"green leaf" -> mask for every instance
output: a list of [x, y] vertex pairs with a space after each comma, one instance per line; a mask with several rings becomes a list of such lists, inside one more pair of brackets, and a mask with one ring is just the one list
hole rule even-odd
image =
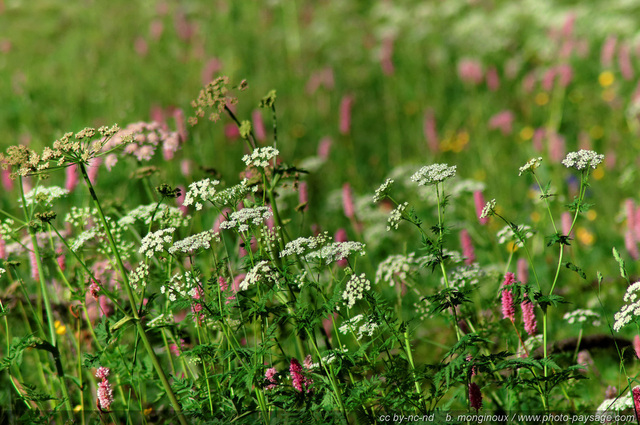
[[628, 279], [628, 277], [626, 269], [624, 260], [621, 258], [616, 248], [614, 246], [612, 249], [614, 258], [619, 265], [620, 273], [622, 278], [627, 279]]
[[565, 263], [565, 267], [575, 272], [581, 276], [582, 278], [586, 280], [587, 277], [586, 276], [585, 272], [579, 267], [570, 262]]

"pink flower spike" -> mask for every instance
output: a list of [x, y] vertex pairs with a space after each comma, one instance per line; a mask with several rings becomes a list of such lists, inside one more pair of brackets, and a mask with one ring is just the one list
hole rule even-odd
[[96, 378], [101, 379], [107, 379], [110, 373], [110, 369], [106, 367], [99, 367], [96, 372], [95, 374]]
[[472, 240], [467, 230], [463, 228], [460, 232], [460, 238], [465, 265], [471, 265], [476, 259]]
[[37, 258], [33, 250], [30, 250], [29, 253], [30, 262], [31, 270], [31, 276], [34, 281], [39, 281], [40, 277], [37, 265]]
[[614, 36], [609, 36], [604, 43], [602, 48], [601, 55], [601, 65], [605, 68], [611, 68], [615, 52], [617, 42], [617, 38]]
[[332, 143], [332, 141], [330, 137], [325, 137], [320, 140], [317, 153], [320, 158], [324, 160], [327, 160], [329, 156], [330, 150]]
[[188, 137], [188, 131], [187, 131], [185, 115], [183, 110], [178, 108], [174, 110], [173, 115], [175, 122], [180, 144], [184, 143]]
[[634, 73], [633, 66], [631, 62], [630, 52], [630, 48], [626, 43], [620, 46], [618, 54], [618, 63], [620, 70], [621, 74], [625, 80], [629, 81], [634, 78]]
[[77, 165], [73, 165], [68, 167], [65, 170], [66, 179], [65, 184], [65, 189], [71, 192], [74, 190], [77, 185], [79, 180], [78, 181]]
[[384, 38], [381, 48], [380, 53], [380, 63], [384, 74], [387, 76], [393, 75], [395, 70], [392, 58], [393, 54], [393, 47], [394, 41], [393, 37], [389, 36]]
[[506, 110], [498, 113], [491, 117], [487, 127], [490, 129], [499, 129], [504, 136], [509, 135], [512, 131], [512, 124], [514, 120], [514, 116], [512, 112], [508, 110]]
[[107, 379], [103, 379], [102, 381], [98, 383], [97, 396], [97, 404], [98, 408], [102, 411], [109, 411], [111, 405], [113, 401], [113, 395], [111, 385]]
[[437, 131], [437, 127], [434, 112], [431, 108], [425, 112], [423, 124], [423, 128], [424, 136], [427, 142], [427, 145], [432, 153], [438, 152], [439, 148], [439, 139]]
[[342, 98], [340, 105], [340, 115], [339, 130], [342, 135], [346, 135], [350, 133], [351, 123], [351, 111], [354, 99], [351, 95], [347, 95]]
[[180, 189], [180, 194], [176, 199], [176, 203], [184, 216], [188, 216], [188, 207], [184, 205], [183, 205], [186, 195], [186, 190], [184, 186], [179, 186], [176, 188]]
[[469, 402], [471, 407], [477, 411], [482, 408], [482, 397], [481, 392], [479, 386], [475, 383], [471, 382], [468, 386], [469, 394]]
[[304, 382], [304, 377], [302, 374], [302, 367], [296, 358], [292, 358], [290, 362], [290, 373], [292, 381], [292, 386], [299, 392], [301, 392], [305, 389], [303, 388]]
[[503, 319], [508, 319], [513, 322], [515, 319], [515, 310], [513, 296], [512, 291], [508, 289], [502, 289], [502, 295], [501, 299], [502, 307]]
[[6, 192], [7, 191], [11, 191], [13, 188], [13, 181], [10, 177], [11, 170], [7, 169], [2, 169], [1, 172], [1, 177], [2, 185]]
[[299, 182], [298, 189], [299, 201], [299, 205], [301, 205], [301, 211], [307, 211], [308, 209], [308, 188], [306, 180], [305, 181]]
[[488, 223], [489, 219], [488, 217], [482, 218], [479, 217], [482, 215], [482, 211], [486, 204], [483, 196], [482, 191], [475, 191], [473, 194], [476, 212], [476, 214], [480, 223], [480, 224], [484, 225]]
[[214, 75], [222, 69], [223, 65], [220, 59], [214, 57], [214, 58], [209, 59], [203, 68], [201, 76], [201, 82], [203, 86], [207, 85], [209, 82], [213, 81]]
[[462, 59], [458, 64], [458, 73], [459, 77], [463, 82], [472, 84], [477, 85], [481, 83], [483, 79], [483, 72], [482, 65], [477, 60], [471, 59]]
[[2, 234], [0, 234], [0, 259], [7, 259], [6, 248], [6, 244], [2, 236]]
[[521, 303], [521, 308], [523, 317], [524, 327], [525, 331], [531, 336], [534, 336], [537, 332], [537, 323], [535, 315], [534, 306], [530, 301], [526, 300]]
[[636, 418], [640, 419], [640, 386], [635, 386], [632, 391], [634, 404], [634, 407]]
[[552, 67], [546, 71], [543, 77], [541, 82], [541, 86], [544, 91], [550, 92], [553, 88], [555, 78], [556, 74], [556, 69]]
[[570, 213], [566, 211], [561, 214], [562, 233], [564, 235], [569, 235], [569, 231], [571, 227], [572, 221], [573, 219], [571, 213]]
[[517, 280], [524, 283], [528, 282], [528, 264], [526, 259], [522, 258], [519, 258], [517, 262]]
[[91, 159], [88, 167], [87, 174], [92, 184], [95, 184], [97, 179], [97, 175], [99, 170], [99, 166], [100, 166], [102, 162], [102, 158], [98, 157], [94, 157], [96, 158]]
[[267, 138], [266, 132], [263, 119], [260, 110], [257, 109], [252, 112], [252, 116], [253, 128], [255, 133], [256, 139], [260, 142], [264, 142]]
[[355, 213], [355, 209], [351, 187], [349, 183], [344, 183], [342, 190], [342, 198], [344, 213], [346, 217], [351, 219], [354, 218]]
[[635, 237], [633, 230], [625, 230], [625, 238], [624, 236], [625, 247], [631, 257], [635, 260], [640, 259], [640, 254]]
[[635, 335], [634, 338], [633, 343], [633, 347], [637, 357], [640, 359], [640, 335]]
[[508, 272], [505, 275], [505, 276], [504, 280], [502, 284], [503, 287], [514, 284], [516, 281], [514, 273]]
[[490, 67], [487, 71], [486, 76], [486, 80], [487, 86], [489, 90], [494, 92], [498, 90], [500, 86], [500, 81], [498, 73], [495, 67]]

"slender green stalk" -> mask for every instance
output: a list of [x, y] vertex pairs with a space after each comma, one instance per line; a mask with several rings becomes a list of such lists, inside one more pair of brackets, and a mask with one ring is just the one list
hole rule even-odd
[[136, 328], [165, 391], [178, 417], [179, 422], [183, 425], [188, 424], [184, 415], [181, 407], [170, 385], [162, 367], [146, 334], [144, 327], [139, 319], [136, 300], [128, 279], [128, 273], [123, 263], [118, 249], [113, 238], [109, 225], [103, 212], [101, 205], [89, 178], [84, 163], [79, 163], [78, 165], [89, 191], [95, 207], [96, 207], [101, 222], [105, 230], [109, 244], [115, 259], [123, 280], [123, 285], [130, 303]]

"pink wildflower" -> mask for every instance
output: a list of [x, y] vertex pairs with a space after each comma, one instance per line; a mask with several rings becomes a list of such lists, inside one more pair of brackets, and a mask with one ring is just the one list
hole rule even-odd
[[230, 208], [224, 208], [216, 219], [213, 225], [213, 228], [214, 232], [219, 232], [220, 226], [227, 219], [226, 217], [232, 212]]
[[2, 236], [2, 234], [0, 234], [0, 259], [7, 259], [6, 248], [6, 244]]
[[99, 367], [96, 372], [95, 375], [97, 378], [102, 379], [107, 379], [110, 373], [110, 369], [105, 367]]
[[528, 280], [528, 264], [526, 259], [522, 258], [520, 258], [517, 262], [517, 271], [518, 281], [523, 282], [527, 282]]
[[87, 174], [92, 184], [95, 184], [96, 181], [99, 168], [102, 162], [102, 158], [100, 157], [96, 157], [92, 159], [91, 159], [87, 170]]
[[601, 65], [605, 68], [611, 68], [613, 60], [615, 54], [615, 50], [617, 42], [617, 38], [614, 36], [609, 36], [603, 45], [601, 53]]
[[78, 183], [78, 177], [77, 168], [76, 164], [71, 166], [67, 167], [65, 171], [66, 178], [65, 185], [65, 189], [71, 192], [74, 190]]
[[290, 362], [290, 373], [293, 387], [299, 392], [302, 392], [304, 389], [304, 377], [302, 374], [303, 371], [301, 366], [297, 359], [292, 358]]
[[265, 387], [266, 390], [270, 390], [276, 387], [277, 386], [277, 382], [275, 378], [277, 372], [276, 368], [272, 367], [268, 369], [267, 369], [265, 373], [265, 380], [269, 382], [269, 383], [270, 384]]
[[[334, 240], [337, 242], [344, 242], [348, 241], [348, 236], [346, 230], [343, 228], [339, 228], [334, 235]], [[348, 266], [348, 259], [344, 258], [337, 261], [336, 264], [340, 267], [344, 268]]]
[[328, 159], [332, 142], [331, 138], [329, 137], [325, 137], [320, 140], [317, 153], [320, 158], [324, 160]]
[[180, 189], [180, 194], [176, 199], [176, 203], [184, 216], [188, 216], [188, 207], [184, 205], [183, 204], [186, 197], [186, 191], [184, 186], [179, 186], [176, 188]]
[[108, 411], [113, 401], [113, 395], [111, 385], [106, 377], [109, 375], [109, 369], [104, 367], [100, 367], [97, 372], [95, 376], [102, 381], [98, 383], [97, 396], [98, 399], [96, 403], [100, 411]]
[[1, 172], [1, 177], [2, 185], [6, 192], [7, 191], [11, 191], [13, 188], [13, 181], [10, 177], [11, 170], [7, 169], [2, 169]]
[[351, 187], [349, 183], [344, 183], [342, 190], [342, 199], [345, 216], [351, 219], [354, 218], [355, 213], [355, 209], [352, 192]]
[[625, 247], [630, 255], [634, 260], [638, 260], [640, 258], [640, 254], [638, 250], [637, 244], [633, 230], [628, 229], [625, 233], [624, 241], [625, 243]]
[[185, 115], [183, 110], [179, 108], [174, 110], [173, 115], [176, 125], [176, 130], [178, 134], [179, 142], [183, 143], [187, 140], [188, 136], [188, 131], [187, 131]]
[[512, 285], [515, 283], [515, 278], [514, 274], [509, 272], [505, 274], [505, 279], [502, 285], [504, 289], [502, 291], [502, 300], [501, 298], [502, 306], [503, 318], [511, 320], [513, 322], [515, 318], [515, 311], [513, 295], [512, 291], [505, 288]]
[[384, 74], [387, 76], [393, 75], [394, 71], [394, 65], [392, 60], [394, 39], [390, 36], [388, 36], [383, 39], [381, 48], [380, 53], [380, 63]]
[[490, 91], [494, 91], [494, 92], [498, 90], [500, 86], [500, 81], [498, 73], [495, 67], [491, 67], [487, 69], [486, 78], [486, 84]]
[[460, 238], [464, 260], [466, 265], [471, 265], [476, 259], [474, 250], [473, 243], [470, 236], [468, 231], [465, 229], [460, 230]]
[[203, 68], [201, 76], [201, 82], [203, 86], [214, 80], [214, 75], [222, 69], [223, 65], [221, 60], [216, 57], [209, 59]]
[[[475, 365], [471, 367], [471, 377], [476, 376], [477, 374], [477, 368]], [[467, 363], [468, 362], [472, 362], [473, 358], [471, 354], [468, 354], [466, 358]]]
[[636, 416], [640, 421], [640, 386], [635, 386], [632, 391], [634, 404], [634, 408]]
[[534, 71], [530, 71], [523, 79], [522, 85], [525, 93], [531, 93], [533, 90], [535, 86], [536, 80], [536, 76]]
[[535, 335], [537, 332], [537, 323], [535, 315], [534, 306], [530, 301], [526, 300], [521, 303], [521, 308], [523, 317], [524, 327], [525, 331], [531, 336]]
[[486, 204], [483, 196], [482, 191], [475, 191], [473, 194], [476, 211], [477, 216], [479, 220], [480, 224], [485, 225], [489, 220], [490, 219], [486, 217], [484, 218], [480, 218], [481, 214], [482, 216], [482, 211]]
[[158, 41], [160, 38], [163, 32], [164, 28], [162, 21], [155, 19], [150, 23], [149, 32], [150, 36], [154, 41]]
[[626, 44], [622, 44], [618, 52], [618, 63], [620, 70], [621, 74], [625, 80], [629, 81], [633, 78], [634, 74], [633, 66], [632, 66], [630, 54], [630, 47]]
[[425, 112], [423, 123], [423, 128], [424, 136], [427, 142], [427, 144], [431, 152], [434, 153], [438, 152], [439, 148], [439, 139], [437, 131], [435, 115], [432, 109], [430, 109]]
[[66, 257], [63, 253], [63, 251], [61, 248], [56, 251], [57, 255], [56, 260], [57, 263], [60, 268], [60, 270], [64, 272], [66, 269]]
[[263, 118], [260, 110], [255, 109], [252, 113], [253, 129], [255, 133], [256, 138], [259, 142], [263, 142], [267, 139]]
[[34, 281], [38, 281], [40, 277], [37, 262], [37, 258], [35, 253], [32, 249], [29, 252], [30, 263], [31, 269], [31, 276]]
[[471, 382], [468, 386], [469, 394], [469, 401], [471, 408], [476, 409], [476, 412], [482, 408], [482, 397], [481, 392], [479, 386], [475, 383]]
[[549, 134], [547, 139], [548, 143], [548, 148], [550, 159], [555, 162], [560, 162], [565, 156], [565, 138], [554, 132]]
[[310, 354], [306, 356], [303, 362], [304, 367], [308, 370], [312, 369], [313, 364], [312, 360], [312, 356]]
[[553, 67], [547, 70], [543, 76], [541, 83], [541, 86], [543, 90], [548, 92], [552, 90], [553, 88], [554, 83], [556, 74], [556, 69]]
[[230, 123], [226, 125], [225, 125], [224, 129], [225, 137], [230, 140], [232, 141], [237, 140], [240, 136], [240, 132], [236, 124]]
[[542, 151], [543, 149], [543, 140], [545, 136], [546, 132], [544, 128], [540, 128], [536, 129], [532, 138], [532, 144], [534, 149], [538, 152]]
[[509, 135], [512, 131], [512, 126], [514, 119], [514, 115], [510, 110], [505, 110], [498, 113], [491, 117], [487, 127], [490, 129], [499, 129], [505, 136]]
[[174, 27], [178, 36], [181, 40], [186, 41], [190, 40], [194, 35], [196, 30], [195, 25], [189, 22], [184, 11], [178, 10], [174, 16]]
[[98, 300], [100, 288], [96, 281], [92, 280], [92, 282], [89, 287], [89, 292], [93, 299]]
[[181, 173], [185, 176], [189, 176], [191, 173], [191, 161], [187, 159], [185, 159], [181, 161], [180, 166]]
[[569, 85], [573, 78], [573, 70], [570, 64], [563, 64], [556, 67], [556, 68], [560, 86], [565, 88]]
[[299, 182], [298, 186], [299, 204], [301, 207], [301, 211], [307, 211], [308, 209], [308, 189], [307, 182], [303, 181]]
[[564, 211], [561, 216], [562, 231], [563, 235], [569, 235], [569, 233], [571, 226], [573, 218], [571, 214], [571, 213]]
[[339, 130], [341, 134], [346, 135], [350, 133], [351, 123], [351, 110], [353, 103], [354, 99], [352, 95], [347, 95], [342, 98], [340, 105], [340, 109], [339, 111], [340, 117]]
[[606, 389], [605, 392], [605, 399], [612, 399], [617, 397], [618, 393], [617, 387], [609, 385]]
[[147, 55], [148, 51], [148, 44], [144, 38], [140, 36], [138, 37], [137, 37], [134, 43], [134, 49], [139, 57], [144, 57]]
[[458, 64], [458, 73], [459, 77], [463, 82], [472, 84], [477, 85], [481, 83], [483, 79], [483, 72], [482, 65], [477, 60], [471, 59], [462, 59]]

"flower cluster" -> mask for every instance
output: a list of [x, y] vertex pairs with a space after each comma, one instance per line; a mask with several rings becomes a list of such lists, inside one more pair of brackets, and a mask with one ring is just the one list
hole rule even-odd
[[[30, 206], [33, 204], [38, 204], [46, 206], [51, 206], [53, 201], [69, 194], [69, 190], [64, 189], [60, 187], [56, 186], [45, 187], [41, 186], [38, 186], [24, 195], [24, 198], [26, 206]], [[22, 199], [18, 199], [19, 203], [22, 204]]]
[[174, 255], [179, 252], [187, 254], [191, 254], [201, 249], [209, 249], [211, 245], [211, 241], [215, 239], [217, 243], [220, 241], [219, 234], [211, 229], [197, 234], [192, 235], [186, 238], [176, 242], [168, 250], [170, 254]]
[[[218, 192], [209, 200], [216, 205], [221, 207], [226, 206], [234, 206], [240, 202], [250, 192], [251, 188], [248, 184], [248, 180], [245, 178], [238, 184], [226, 189], [222, 190]], [[254, 186], [254, 190], [258, 190], [258, 185]]]
[[520, 238], [521, 236], [524, 240], [531, 238], [533, 234], [530, 226], [526, 225], [521, 225], [517, 227], [518, 236], [514, 231], [511, 226], [504, 226], [501, 230], [497, 232], [496, 236], [499, 244], [503, 244], [507, 242], [515, 242], [515, 246], [522, 247], [523, 245], [522, 241]]
[[563, 317], [568, 323], [572, 324], [577, 323], [582, 324], [590, 320], [593, 326], [600, 326], [600, 315], [593, 311], [588, 309], [577, 309], [572, 312], [567, 312]]
[[242, 159], [244, 163], [248, 166], [252, 166], [261, 168], [265, 168], [269, 166], [269, 161], [278, 156], [280, 151], [272, 147], [263, 147], [254, 149], [251, 155], [244, 155]]
[[524, 173], [529, 172], [533, 173], [535, 169], [539, 167], [541, 163], [542, 159], [542, 157], [537, 157], [539, 158], [533, 158], [530, 160], [523, 166], [519, 168], [519, 176], [520, 176]]
[[195, 116], [189, 117], [188, 122], [192, 126], [198, 123], [198, 118], [204, 117], [206, 109], [213, 110], [207, 118], [215, 123], [220, 119], [220, 115], [224, 110], [226, 105], [232, 105], [237, 103], [237, 99], [228, 95], [230, 89], [226, 86], [230, 83], [227, 76], [221, 76], [210, 82], [200, 92], [196, 100], [191, 101], [191, 105], [195, 110]]
[[173, 237], [172, 236], [176, 229], [174, 227], [170, 227], [166, 229], [157, 230], [159, 231], [149, 233], [142, 239], [140, 248], [139, 249], [139, 254], [143, 254], [150, 258], [154, 256], [154, 252], [161, 252], [165, 249], [165, 244], [171, 243]]
[[347, 308], [352, 308], [358, 300], [362, 299], [364, 292], [370, 290], [371, 286], [369, 282], [364, 273], [358, 276], [353, 274], [350, 279], [347, 283], [346, 288], [342, 295], [342, 298], [347, 301]]
[[260, 282], [270, 282], [277, 283], [278, 278], [276, 272], [269, 266], [269, 262], [265, 260], [262, 260], [255, 265], [246, 275], [243, 281], [239, 285], [239, 290], [244, 291], [248, 290], [251, 285], [254, 285]]
[[562, 162], [567, 168], [573, 168], [577, 170], [583, 170], [589, 167], [595, 169], [604, 159], [604, 155], [596, 153], [595, 151], [587, 150], [582, 149], [577, 152], [570, 152]]
[[345, 335], [350, 332], [351, 332], [355, 335], [357, 340], [361, 340], [364, 335], [372, 337], [375, 332], [379, 327], [379, 324], [371, 318], [367, 318], [362, 325], [358, 326], [359, 323], [365, 319], [363, 314], [358, 314], [346, 322], [341, 325], [338, 330]]
[[[154, 155], [158, 147], [162, 144], [162, 149], [166, 156], [172, 157], [179, 147], [180, 141], [180, 137], [178, 132], [169, 131], [166, 126], [158, 122], [136, 122], [117, 132], [103, 147], [103, 151], [110, 151], [124, 144], [123, 153], [134, 157], [139, 161], [150, 161]], [[109, 171], [118, 162], [118, 155], [111, 153], [105, 157], [105, 165]]]
[[244, 208], [230, 214], [226, 221], [220, 224], [220, 229], [231, 229], [236, 228], [240, 232], [247, 232], [251, 226], [260, 226], [264, 221], [273, 216], [272, 210], [268, 207], [262, 206], [251, 208]]
[[425, 166], [412, 175], [411, 180], [415, 182], [420, 186], [431, 185], [443, 182], [447, 179], [455, 176], [457, 167], [453, 166], [449, 167], [448, 164], [432, 164], [434, 165]]
[[306, 260], [311, 262], [317, 259], [324, 260], [326, 265], [330, 264], [337, 261], [344, 260], [354, 253], [358, 253], [362, 256], [366, 255], [365, 248], [365, 244], [358, 242], [348, 241], [346, 242], [334, 242], [324, 246], [318, 250], [310, 253], [305, 256]]
[[490, 200], [492, 201], [487, 202], [485, 206], [483, 208], [479, 218], [482, 219], [487, 218], [495, 214], [496, 200], [494, 199]]
[[[457, 267], [450, 272], [448, 276], [448, 281], [451, 288], [460, 288], [472, 285], [477, 285], [485, 273], [478, 264], [472, 264], [470, 265], [462, 265]], [[445, 281], [443, 277], [441, 281]]]
[[615, 322], [613, 327], [615, 331], [619, 331], [624, 326], [630, 322], [635, 316], [640, 316], [640, 299], [638, 299], [638, 290], [640, 290], [640, 281], [629, 286], [623, 298], [628, 304], [624, 305], [619, 312], [614, 315]]
[[392, 228], [397, 230], [399, 224], [402, 219], [402, 215], [408, 205], [408, 201], [402, 204], [399, 204], [389, 215], [388, 220], [387, 231], [390, 231]]
[[375, 192], [375, 194], [373, 198], [373, 203], [377, 203], [384, 199], [388, 196], [389, 191], [394, 182], [394, 180], [388, 178]]
[[109, 411], [111, 405], [113, 401], [113, 396], [111, 384], [109, 383], [108, 378], [110, 372], [109, 368], [101, 367], [97, 369], [95, 377], [102, 380], [98, 383], [97, 396], [97, 407], [102, 411]]
[[167, 293], [170, 301], [175, 302], [179, 296], [183, 298], [187, 298], [191, 299], [195, 297], [200, 286], [198, 279], [193, 272], [187, 272], [183, 274], [177, 274], [171, 277], [171, 278], [166, 286], [161, 286], [161, 293], [163, 294]]
[[332, 239], [331, 238], [326, 231], [316, 236], [306, 237], [300, 237], [287, 243], [279, 255], [282, 257], [293, 255], [301, 255], [319, 248]]
[[129, 212], [124, 216], [118, 220], [118, 224], [123, 227], [134, 224], [138, 219], [147, 225], [151, 224], [152, 218], [159, 221], [162, 227], [183, 227], [188, 225], [191, 218], [190, 216], [184, 216], [179, 208], [173, 207], [163, 204], [152, 204], [139, 206]]
[[312, 391], [311, 385], [313, 384], [313, 380], [306, 376], [302, 366], [296, 358], [292, 358], [290, 362], [290, 373], [292, 381], [292, 385], [298, 392], [302, 392], [306, 390], [307, 393]]
[[220, 182], [217, 180], [211, 180], [207, 178], [200, 181], [196, 182], [190, 184], [183, 203], [184, 206], [195, 205], [196, 210], [201, 210], [203, 206], [202, 202], [212, 201], [213, 198], [216, 193], [216, 187]]
[[129, 275], [129, 282], [132, 287], [136, 290], [138, 289], [138, 283], [144, 288], [146, 285], [147, 278], [149, 275], [149, 266], [144, 263], [140, 263], [140, 265], [133, 271]]
[[393, 286], [397, 283], [405, 282], [410, 273], [415, 272], [419, 266], [420, 261], [415, 258], [415, 253], [412, 252], [407, 255], [392, 255], [388, 257], [378, 265], [375, 277], [375, 283], [386, 282], [391, 286]]

